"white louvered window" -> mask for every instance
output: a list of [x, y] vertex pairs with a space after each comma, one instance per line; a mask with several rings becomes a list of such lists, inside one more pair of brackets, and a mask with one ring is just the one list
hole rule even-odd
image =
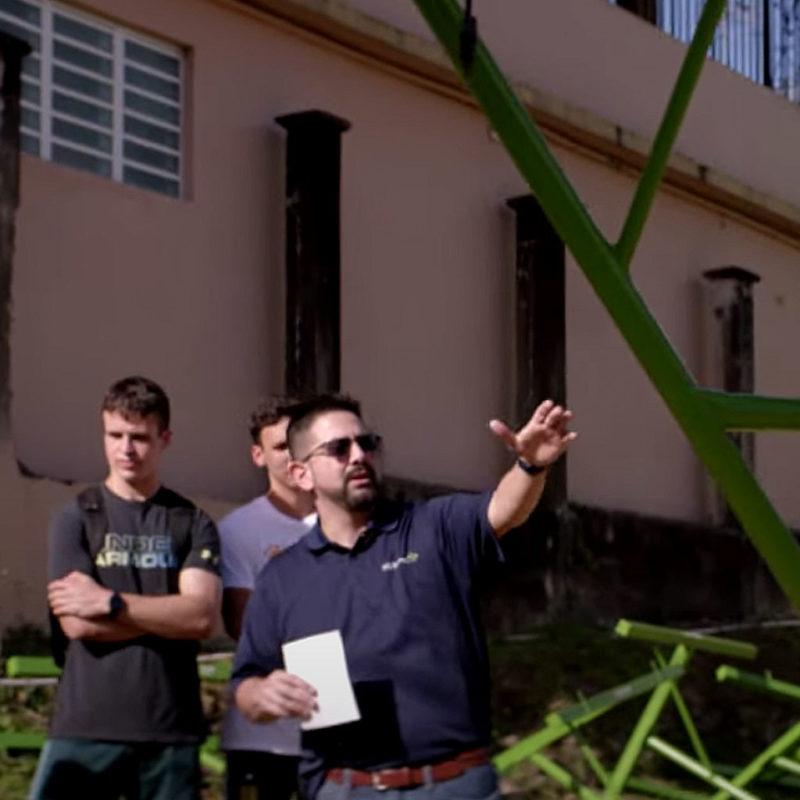
[[0, 28], [29, 42], [34, 50], [23, 62], [22, 109], [22, 149], [41, 158], [179, 198], [182, 186], [182, 118], [184, 55], [179, 48], [158, 42], [77, 10], [43, 0], [0, 0]]

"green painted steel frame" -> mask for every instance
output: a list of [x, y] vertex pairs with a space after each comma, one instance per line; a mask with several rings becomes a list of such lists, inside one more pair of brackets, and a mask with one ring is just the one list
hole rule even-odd
[[629, 278], [628, 269], [698, 78], [716, 25], [724, 10], [726, 0], [707, 0], [636, 191], [619, 241], [613, 245], [602, 235], [556, 161], [535, 124], [480, 40], [469, 72], [462, 70], [460, 58], [460, 33], [465, 13], [456, 0], [413, 0], [456, 67], [555, 228], [578, 263], [619, 330], [712, 477], [787, 596], [800, 610], [800, 548], [725, 432], [730, 429], [800, 428], [800, 401], [776, 398], [732, 396], [699, 389]]
[[[7, 676], [11, 678], [57, 678], [62, 672], [51, 657], [16, 655], [8, 658], [5, 665]], [[40, 751], [46, 739], [46, 734], [38, 731], [24, 730], [0, 730], [0, 751], [21, 750]], [[201, 765], [209, 771], [220, 775], [225, 773], [225, 758], [219, 753], [219, 736], [213, 735], [207, 737], [200, 747], [199, 758]], [[212, 682], [223, 682], [229, 680], [232, 665], [228, 659], [198, 662], [198, 674], [201, 680]]]
[[[653, 747], [652, 741], [662, 742], [651, 734], [668, 702], [672, 700], [697, 758], [682, 754], [675, 761], [696, 775], [701, 771], [702, 777], [713, 776], [709, 782], [717, 788], [732, 789], [732, 794], [748, 798], [741, 786], [754, 780], [775, 757], [784, 756], [796, 740], [788, 735], [767, 750], [770, 759], [761, 754], [744, 769], [732, 771], [734, 776], [729, 782], [712, 764], [690, 712], [678, 687], [695, 650], [746, 659], [756, 658], [758, 650], [752, 644], [710, 635], [703, 635], [672, 628], [624, 620], [618, 621], [614, 631], [619, 635], [661, 645], [674, 645], [668, 661], [656, 647], [654, 667], [651, 671], [618, 686], [581, 700], [573, 706], [547, 715], [543, 728], [495, 756], [494, 763], [500, 772], [506, 772], [520, 761], [529, 760], [562, 786], [577, 793], [585, 800], [593, 800], [599, 791], [603, 800], [616, 800], [626, 790], [639, 790], [671, 800], [709, 800], [709, 796], [637, 777], [632, 773], [645, 747]], [[647, 694], [647, 700], [612, 770], [604, 767], [582, 736], [582, 727], [624, 702]], [[541, 751], [568, 734], [576, 735], [584, 758], [602, 789], [591, 789]], [[726, 679], [739, 679], [740, 672], [729, 666], [720, 667]], [[671, 758], [679, 751], [664, 743], [668, 753], [661, 752]]]

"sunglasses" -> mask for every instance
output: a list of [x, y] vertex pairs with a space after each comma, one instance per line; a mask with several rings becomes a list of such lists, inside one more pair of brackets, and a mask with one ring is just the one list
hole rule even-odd
[[354, 436], [340, 437], [322, 443], [317, 446], [301, 461], [306, 462], [316, 455], [324, 455], [339, 459], [349, 456], [352, 445], [354, 441], [365, 454], [373, 454], [381, 449], [382, 437], [373, 433], [365, 433]]

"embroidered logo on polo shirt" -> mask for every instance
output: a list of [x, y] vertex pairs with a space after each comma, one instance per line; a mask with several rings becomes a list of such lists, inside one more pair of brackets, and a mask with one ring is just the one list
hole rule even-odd
[[418, 561], [420, 555], [415, 552], [412, 551], [392, 561], [386, 562], [381, 565], [381, 571], [393, 571], [404, 565], [409, 565]]

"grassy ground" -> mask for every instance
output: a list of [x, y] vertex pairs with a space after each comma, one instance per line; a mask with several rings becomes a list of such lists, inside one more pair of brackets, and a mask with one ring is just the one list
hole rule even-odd
[[[648, 669], [653, 655], [646, 645], [613, 638], [608, 631], [572, 625], [562, 625], [538, 629], [531, 636], [491, 641], [496, 748], [510, 745], [535, 728], [548, 712], [570, 705], [581, 695], [587, 696], [625, 681]], [[713, 760], [743, 764], [797, 719], [799, 707], [731, 686], [716, 684], [713, 673], [719, 660], [697, 654], [681, 687]], [[759, 661], [740, 665], [749, 670], [771, 669], [775, 676], [800, 683], [800, 628], [750, 629], [727, 635], [759, 644]], [[0, 727], [45, 728], [53, 693], [49, 688], [9, 689], [0, 690]], [[633, 701], [587, 727], [585, 737], [612, 764], [641, 707], [641, 702]], [[28, 755], [0, 755], [0, 799], [23, 800], [36, 760]], [[560, 789], [531, 766], [514, 770], [505, 784], [506, 790], [524, 796], [542, 798], [566, 798], [575, 796]], [[576, 740], [568, 739], [550, 753], [579, 774], [585, 775]], [[659, 734], [681, 748], [689, 749], [675, 713], [668, 713], [659, 721]], [[217, 727], [224, 702], [224, 688], [205, 686], [204, 705], [213, 727]], [[670, 781], [677, 776], [652, 755], [643, 761], [643, 771]], [[3, 652], [35, 652], [40, 645], [31, 640], [5, 641]], [[222, 797], [220, 779], [208, 775], [203, 800], [218, 800]], [[784, 797], [800, 795], [800, 789]]]

